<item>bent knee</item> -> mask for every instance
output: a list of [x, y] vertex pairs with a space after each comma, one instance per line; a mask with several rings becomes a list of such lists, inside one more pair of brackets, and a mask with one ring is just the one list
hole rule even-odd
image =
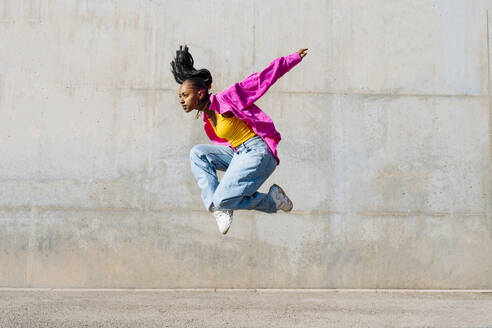
[[204, 153], [203, 148], [204, 145], [199, 144], [197, 145], [196, 145], [191, 148], [189, 156], [190, 156], [190, 160], [193, 161], [199, 159], [203, 154]]

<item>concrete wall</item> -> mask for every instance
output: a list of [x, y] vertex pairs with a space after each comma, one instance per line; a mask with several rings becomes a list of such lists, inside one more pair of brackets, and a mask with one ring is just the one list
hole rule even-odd
[[[490, 73], [492, 22], [491, 1], [410, 0], [226, 1], [171, 0], [165, 1], [0, 0], [0, 287], [125, 287], [148, 288], [202, 287], [311, 288], [492, 288], [492, 117]], [[209, 142], [199, 121], [181, 111], [177, 98], [177, 87], [168, 68], [177, 46], [187, 42], [198, 67], [207, 67], [214, 73], [213, 93], [265, 67], [273, 59], [308, 46], [310, 54], [270, 90], [258, 103], [274, 120], [283, 137], [278, 150], [282, 163], [261, 190], [276, 182], [283, 186], [295, 203], [293, 213], [272, 215], [243, 211], [236, 212], [229, 235], [221, 236], [211, 215], [205, 212], [187, 158], [193, 144]]]

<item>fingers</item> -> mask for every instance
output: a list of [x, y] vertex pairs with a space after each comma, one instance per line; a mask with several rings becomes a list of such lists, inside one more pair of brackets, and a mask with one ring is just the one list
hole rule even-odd
[[308, 48], [303, 48], [299, 50], [298, 51], [297, 53], [301, 56], [299, 57], [303, 58], [307, 53]]

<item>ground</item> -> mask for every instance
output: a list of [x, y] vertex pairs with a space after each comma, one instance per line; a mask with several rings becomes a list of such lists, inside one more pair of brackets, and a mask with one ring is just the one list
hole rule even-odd
[[223, 290], [157, 291], [145, 290], [70, 290], [0, 289], [0, 328], [19, 327], [235, 327], [443, 327], [492, 328], [492, 293], [450, 292], [315, 291], [271, 291], [253, 290], [233, 291]]

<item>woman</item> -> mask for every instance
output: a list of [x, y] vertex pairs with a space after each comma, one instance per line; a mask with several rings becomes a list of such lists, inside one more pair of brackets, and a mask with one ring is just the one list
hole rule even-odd
[[[213, 78], [207, 69], [196, 70], [193, 66], [194, 62], [187, 46], [181, 46], [171, 64], [174, 79], [181, 85], [179, 89], [179, 99], [185, 113], [197, 110], [196, 119], [202, 112], [205, 132], [215, 145], [203, 144], [194, 146], [190, 151], [191, 168], [201, 190], [201, 196], [206, 209], [213, 213], [221, 233], [226, 234], [232, 222], [233, 210], [245, 209], [273, 213], [278, 210], [291, 211], [293, 204], [282, 189], [276, 184], [272, 185], [267, 194], [256, 191], [272, 173], [279, 163], [276, 148], [281, 138], [270, 118], [254, 104], [269, 88], [279, 78], [302, 60], [307, 53], [307, 47], [289, 55], [275, 59], [264, 71], [248, 76], [244, 81], [234, 84], [218, 94], [209, 94]], [[226, 171], [219, 183], [216, 170]]]

